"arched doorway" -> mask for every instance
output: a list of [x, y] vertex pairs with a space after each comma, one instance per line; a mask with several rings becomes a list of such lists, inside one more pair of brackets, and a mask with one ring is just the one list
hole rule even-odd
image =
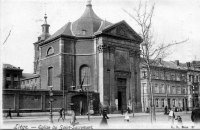
[[73, 104], [73, 108], [72, 109], [74, 110], [76, 115], [85, 115], [87, 112], [87, 99], [86, 95], [77, 95], [73, 96], [71, 100]]

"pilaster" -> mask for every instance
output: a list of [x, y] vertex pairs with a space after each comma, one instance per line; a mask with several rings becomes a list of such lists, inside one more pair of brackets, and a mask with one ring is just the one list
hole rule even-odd
[[60, 70], [60, 77], [59, 75], [60, 79], [60, 90], [67, 89], [62, 87], [64, 87], [64, 67], [63, 69], [64, 65], [64, 53], [63, 55], [64, 51], [64, 42], [62, 38], [59, 40], [59, 54], [60, 52], [59, 59], [60, 64], [59, 62], [59, 64], [60, 68], [59, 66]]
[[101, 104], [104, 105], [104, 79], [103, 81], [104, 77], [104, 68], [103, 64], [104, 65], [103, 53], [104, 49], [103, 51], [104, 48], [102, 44], [102, 39], [99, 39], [99, 42], [97, 46], [98, 54], [98, 70], [99, 68], [98, 73], [98, 84], [99, 88], [97, 89], [99, 89], [100, 99]]
[[113, 46], [109, 46], [109, 59], [110, 65], [109, 63], [110, 67], [109, 65], [110, 73], [109, 71], [110, 77], [109, 75], [110, 79], [109, 77], [110, 82], [109, 80], [110, 84], [110, 87], [109, 85], [110, 89], [110, 97], [111, 95], [110, 100], [110, 104], [111, 108], [115, 107], [115, 92], [114, 92], [116, 88], [114, 87], [116, 86], [115, 83], [115, 76], [114, 71], [115, 59], [115, 55], [114, 57], [115, 53], [115, 47]]

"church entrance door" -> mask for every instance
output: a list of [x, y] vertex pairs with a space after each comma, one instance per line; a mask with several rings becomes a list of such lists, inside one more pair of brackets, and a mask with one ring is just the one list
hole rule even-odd
[[118, 78], [117, 80], [117, 84], [118, 94], [117, 92], [118, 96], [118, 109], [119, 111], [123, 111], [127, 109], [126, 93], [126, 78]]
[[84, 95], [76, 95], [72, 97], [73, 108], [71, 109], [75, 109], [74, 110], [77, 116], [78, 115], [85, 115], [87, 112], [87, 97]]

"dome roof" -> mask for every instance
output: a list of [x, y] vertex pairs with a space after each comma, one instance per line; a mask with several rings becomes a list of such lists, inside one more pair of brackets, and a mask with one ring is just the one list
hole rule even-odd
[[102, 19], [97, 16], [94, 12], [92, 8], [91, 1], [89, 0], [87, 2], [86, 8], [84, 12], [80, 18], [74, 22], [72, 24], [72, 30], [74, 35], [77, 36], [92, 36], [99, 28], [101, 24]]

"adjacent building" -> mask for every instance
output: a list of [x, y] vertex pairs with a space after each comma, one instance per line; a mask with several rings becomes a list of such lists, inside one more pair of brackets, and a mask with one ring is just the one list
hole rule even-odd
[[194, 62], [188, 62], [185, 64], [184, 64], [187, 69], [187, 78], [188, 92], [188, 96], [189, 106], [187, 106], [191, 109], [197, 107], [199, 107], [200, 103], [200, 95], [199, 97], [200, 93], [200, 69], [198, 63], [200, 62], [196, 61], [192, 61]]
[[22, 72], [23, 70], [19, 68], [21, 67], [16, 67], [10, 64], [3, 64], [3, 89], [19, 89], [20, 87], [20, 81], [22, 77]]
[[[200, 77], [199, 79], [200, 74], [200, 70], [196, 66], [195, 68], [193, 63], [188, 62], [185, 64], [181, 63], [180, 64], [178, 60], [174, 61], [163, 61], [160, 57], [159, 59], [153, 62], [152, 63], [150, 67], [151, 69], [152, 83], [153, 90], [153, 94], [156, 111], [163, 111], [166, 106], [169, 108], [176, 108], [180, 110], [190, 110], [194, 108], [199, 106], [199, 94], [200, 83], [199, 85]], [[141, 95], [142, 107], [142, 111], [147, 111], [150, 107], [151, 100], [150, 89], [147, 79], [147, 70], [146, 66], [143, 65], [142, 61], [140, 66], [141, 76]]]
[[22, 72], [21, 85], [21, 89], [32, 90], [36, 90], [40, 89], [40, 78], [38, 77], [41, 77], [37, 74], [23, 73]]
[[[188, 100], [187, 79], [187, 70], [179, 64], [179, 61], [172, 62], [168, 61], [163, 61], [163, 60], [159, 58], [159, 59], [152, 64], [151, 64], [150, 68], [151, 68], [152, 81], [153, 93], [154, 100], [156, 111], [164, 111], [165, 106], [172, 108], [175, 107], [179, 108], [184, 110], [188, 105]], [[150, 103], [151, 97], [150, 92], [150, 88], [147, 81], [147, 71], [146, 67], [142, 65], [142, 62], [140, 67], [141, 71], [141, 96], [143, 111], [147, 111], [147, 108], [150, 108]]]

